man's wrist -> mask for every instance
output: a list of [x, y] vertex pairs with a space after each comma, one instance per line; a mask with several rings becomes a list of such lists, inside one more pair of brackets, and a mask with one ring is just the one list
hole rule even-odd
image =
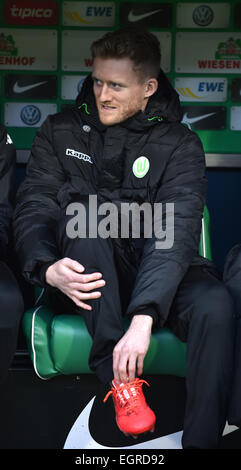
[[45, 271], [45, 279], [46, 283], [53, 287], [54, 287], [52, 279], [52, 268], [54, 263], [50, 263], [52, 264], [48, 265]]
[[156, 310], [154, 306], [150, 304], [151, 305], [146, 305], [139, 308], [137, 308], [133, 311], [128, 314], [133, 318], [135, 316], [151, 317], [153, 321], [152, 324], [153, 327], [155, 327], [158, 321], [158, 315]]
[[133, 315], [131, 323], [132, 326], [135, 326], [136, 324], [141, 325], [143, 325], [143, 328], [148, 328], [148, 326], [151, 330], [153, 323], [153, 318], [151, 315], [145, 314], [136, 314], [138, 315]]

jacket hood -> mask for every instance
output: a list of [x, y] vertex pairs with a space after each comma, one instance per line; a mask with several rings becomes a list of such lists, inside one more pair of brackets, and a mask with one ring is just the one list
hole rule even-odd
[[180, 103], [179, 96], [172, 86], [169, 80], [162, 70], [160, 70], [158, 81], [158, 88], [154, 95], [149, 99], [145, 112], [148, 113], [158, 113], [165, 121], [172, 122], [181, 121], [183, 113]]
[[[183, 114], [178, 94], [173, 88], [165, 74], [160, 70], [158, 81], [158, 89], [150, 98], [144, 112], [140, 111], [130, 118], [120, 124], [125, 127], [132, 128], [136, 130], [147, 127], [162, 121], [171, 122], [180, 122]], [[85, 118], [101, 130], [107, 129], [105, 128], [107, 127], [100, 123], [94, 97], [93, 88], [93, 81], [90, 73], [85, 80], [76, 101], [76, 105], [81, 112], [85, 114]]]

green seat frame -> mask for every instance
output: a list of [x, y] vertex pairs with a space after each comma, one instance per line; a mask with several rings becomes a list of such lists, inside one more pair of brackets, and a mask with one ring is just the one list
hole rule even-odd
[[[48, 379], [60, 374], [73, 374], [77, 375], [87, 373], [92, 373], [88, 365], [88, 361], [92, 340], [81, 316], [66, 314], [58, 314], [49, 308], [47, 295], [41, 295], [41, 304], [30, 309], [25, 312], [23, 318], [23, 328], [28, 348], [36, 374], [43, 379]], [[186, 344], [180, 341], [171, 331], [166, 328], [161, 329], [152, 334], [149, 349], [144, 362], [144, 374], [164, 374], [184, 377], [186, 373]], [[205, 205], [202, 222], [202, 227], [199, 248], [199, 254], [211, 260], [210, 221], [209, 211]], [[128, 320], [125, 318], [125, 328], [128, 328]], [[36, 289], [36, 294], [39, 294], [39, 289]]]

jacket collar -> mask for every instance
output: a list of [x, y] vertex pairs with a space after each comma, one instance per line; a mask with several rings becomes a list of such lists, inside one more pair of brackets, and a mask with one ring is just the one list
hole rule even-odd
[[[120, 124], [123, 127], [137, 131], [141, 131], [145, 129], [153, 126], [163, 121], [168, 122], [180, 122], [183, 114], [181, 108], [178, 94], [173, 88], [165, 74], [160, 70], [158, 81], [158, 88], [154, 95], [152, 95], [148, 102], [144, 112], [140, 111], [130, 118]], [[101, 123], [99, 119], [93, 91], [93, 81], [90, 73], [85, 80], [81, 90], [76, 100], [77, 107], [86, 122], [95, 126], [100, 131], [106, 131], [106, 126]]]

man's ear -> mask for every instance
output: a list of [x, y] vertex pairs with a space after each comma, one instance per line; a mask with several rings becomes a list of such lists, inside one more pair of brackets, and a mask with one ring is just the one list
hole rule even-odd
[[156, 91], [158, 87], [158, 83], [157, 79], [153, 78], [147, 80], [146, 85], [145, 96], [146, 98], [152, 96]]

